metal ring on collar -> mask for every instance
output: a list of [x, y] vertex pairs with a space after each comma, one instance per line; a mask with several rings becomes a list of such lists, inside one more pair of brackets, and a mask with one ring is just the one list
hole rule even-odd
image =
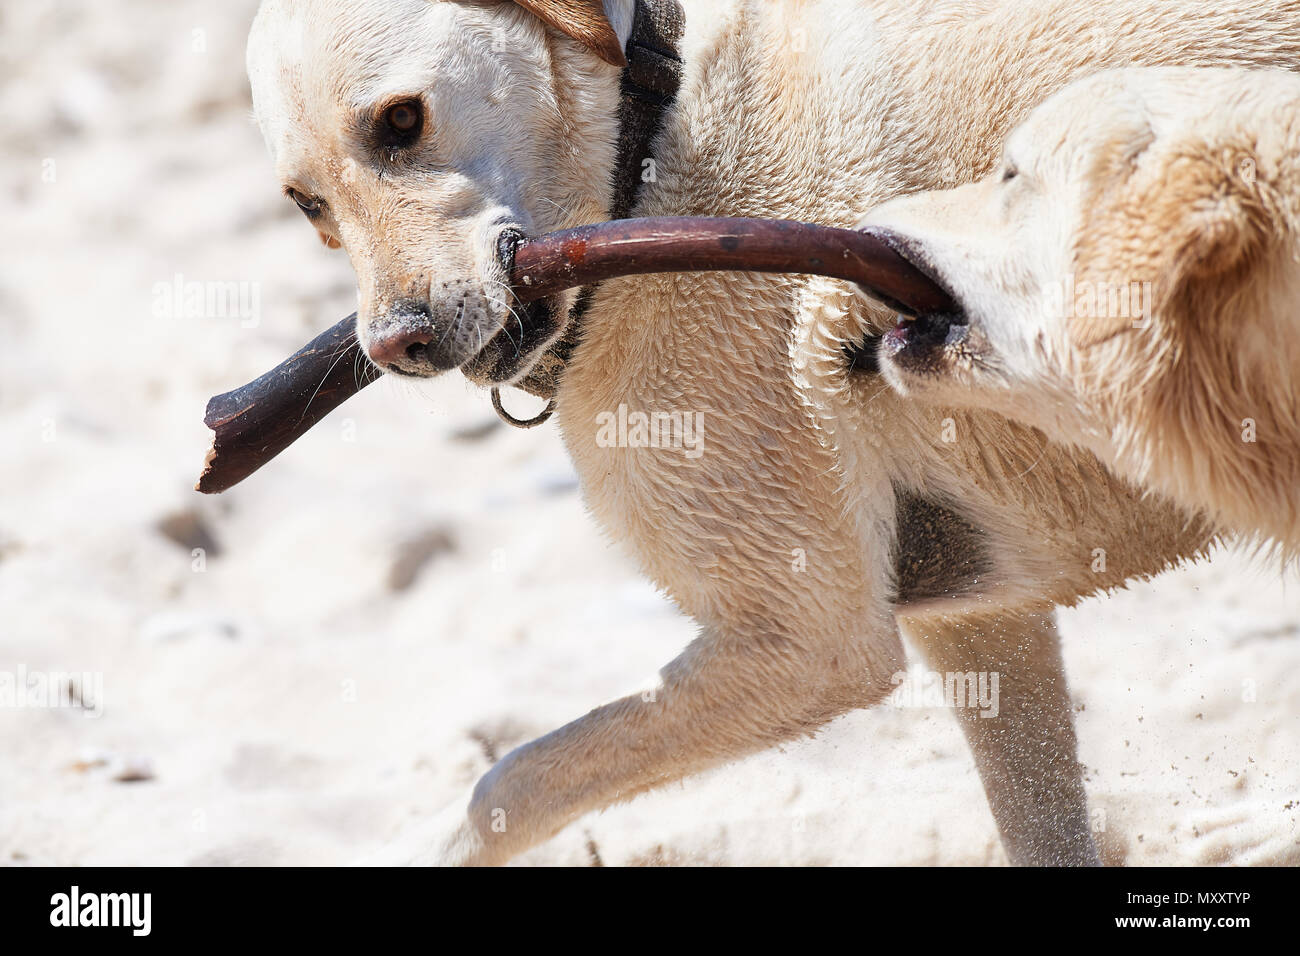
[[534, 418], [526, 420], [517, 419], [505, 410], [502, 402], [499, 388], [493, 387], [491, 391], [492, 404], [496, 413], [504, 422], [513, 427], [521, 429], [532, 429], [544, 424], [552, 417], [557, 406], [555, 399], [550, 400], [544, 410]]

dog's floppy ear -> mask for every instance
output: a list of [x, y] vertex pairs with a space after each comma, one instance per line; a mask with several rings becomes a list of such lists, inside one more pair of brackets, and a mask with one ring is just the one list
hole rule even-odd
[[1218, 278], [1256, 258], [1282, 227], [1276, 202], [1269, 185], [1262, 181], [1257, 159], [1247, 151], [1232, 150], [1212, 153], [1188, 153], [1170, 158], [1161, 181], [1154, 185], [1150, 215], [1160, 235], [1165, 237], [1163, 262], [1157, 274], [1168, 285], [1167, 294], [1193, 280]]
[[[1121, 181], [1093, 196], [1094, 205], [1076, 250], [1076, 272], [1118, 287], [1144, 289], [1145, 316], [1160, 315], [1175, 299], [1225, 291], [1234, 281], [1232, 273], [1248, 268], [1285, 229], [1285, 214], [1274, 191], [1264, 180], [1256, 158], [1248, 150], [1196, 143], [1165, 150], [1150, 149]], [[1081, 345], [1099, 342], [1130, 326], [1127, 315], [1097, 315], [1074, 323], [1074, 338]]]
[[606, 62], [624, 68], [627, 62], [619, 34], [612, 23], [606, 10], [607, 3], [603, 0], [513, 0], [520, 6], [528, 10], [548, 25], [567, 35], [582, 44]]

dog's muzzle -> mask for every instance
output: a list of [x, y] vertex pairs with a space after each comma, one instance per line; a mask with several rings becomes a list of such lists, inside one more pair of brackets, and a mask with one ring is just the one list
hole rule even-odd
[[368, 329], [367, 353], [372, 361], [385, 371], [399, 375], [425, 377], [447, 371], [461, 364], [438, 345], [449, 336], [437, 330], [428, 303], [406, 300], [397, 303], [381, 320], [372, 323]]
[[[563, 311], [557, 299], [546, 298], [526, 303], [521, 302], [512, 295], [509, 315], [503, 328], [472, 358], [460, 367], [469, 380], [484, 385], [498, 385], [515, 381], [530, 369], [555, 340], [561, 330]], [[508, 277], [513, 275], [517, 248], [527, 239], [518, 229], [507, 229], [498, 237], [497, 250], [504, 273]]]
[[[462, 288], [435, 283], [433, 289], [443, 295], [435, 304], [412, 300], [398, 301], [390, 311], [369, 325], [367, 352], [374, 363], [385, 371], [410, 377], [431, 377], [461, 367], [472, 381], [485, 385], [509, 382], [519, 376], [555, 338], [557, 327], [549, 300], [521, 304], [510, 292], [504, 324], [479, 349], [473, 350], [484, 316], [490, 304], [487, 294], [476, 284]], [[511, 277], [516, 250], [525, 237], [518, 229], [506, 229], [498, 237], [497, 250], [502, 276]], [[435, 318], [435, 308], [447, 315]]]

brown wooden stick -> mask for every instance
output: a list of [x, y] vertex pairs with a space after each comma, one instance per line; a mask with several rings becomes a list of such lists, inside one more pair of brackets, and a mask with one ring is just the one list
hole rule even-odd
[[616, 221], [559, 232], [519, 244], [512, 279], [518, 300], [527, 302], [611, 278], [652, 273], [718, 271], [813, 274], [857, 282], [871, 295], [891, 305], [905, 301], [911, 311], [922, 313], [951, 311], [952, 303], [948, 295], [874, 234], [782, 220], [683, 218], [664, 218]]
[[[947, 293], [873, 234], [780, 220], [667, 218], [614, 221], [557, 233], [522, 242], [515, 251], [512, 285], [516, 299], [523, 304], [571, 289], [622, 276], [669, 272], [730, 271], [813, 274], [852, 281], [886, 304], [916, 313], [953, 311], [953, 303]], [[196, 489], [203, 493], [219, 493], [236, 485], [278, 455], [326, 415], [383, 374], [363, 354], [355, 335], [355, 313], [321, 335], [279, 366], [249, 384], [210, 399], [204, 419], [215, 435]]]
[[271, 371], [245, 386], [209, 399], [204, 420], [215, 436], [195, 490], [208, 494], [220, 493], [231, 488], [265, 465], [346, 400], [383, 375], [381, 371], [366, 359], [355, 336], [355, 313], [322, 334]]

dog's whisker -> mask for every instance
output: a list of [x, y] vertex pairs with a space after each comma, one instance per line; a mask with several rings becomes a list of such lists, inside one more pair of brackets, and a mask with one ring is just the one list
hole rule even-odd
[[520, 330], [520, 340], [516, 342], [510, 331], [508, 322], [502, 324], [501, 331], [515, 347], [516, 358], [522, 354], [522, 345], [524, 336], [526, 332], [522, 316], [506, 301], [495, 298], [489, 293], [488, 298], [492, 304], [500, 306], [518, 323]]
[[515, 341], [509, 330], [509, 321], [503, 322], [501, 330], [515, 347], [515, 354], [518, 358], [522, 353], [524, 339], [526, 335], [526, 330], [523, 313], [515, 307], [515, 300], [510, 286], [500, 280], [488, 279], [489, 284], [500, 287], [505, 293], [506, 297], [502, 299], [498, 299], [489, 292], [487, 294], [490, 302], [502, 308], [519, 325], [519, 342]]
[[303, 409], [302, 417], [304, 419], [312, 403], [339, 362], [347, 353], [348, 349], [348, 345], [342, 345], [336, 349], [331, 363], [322, 377]]

